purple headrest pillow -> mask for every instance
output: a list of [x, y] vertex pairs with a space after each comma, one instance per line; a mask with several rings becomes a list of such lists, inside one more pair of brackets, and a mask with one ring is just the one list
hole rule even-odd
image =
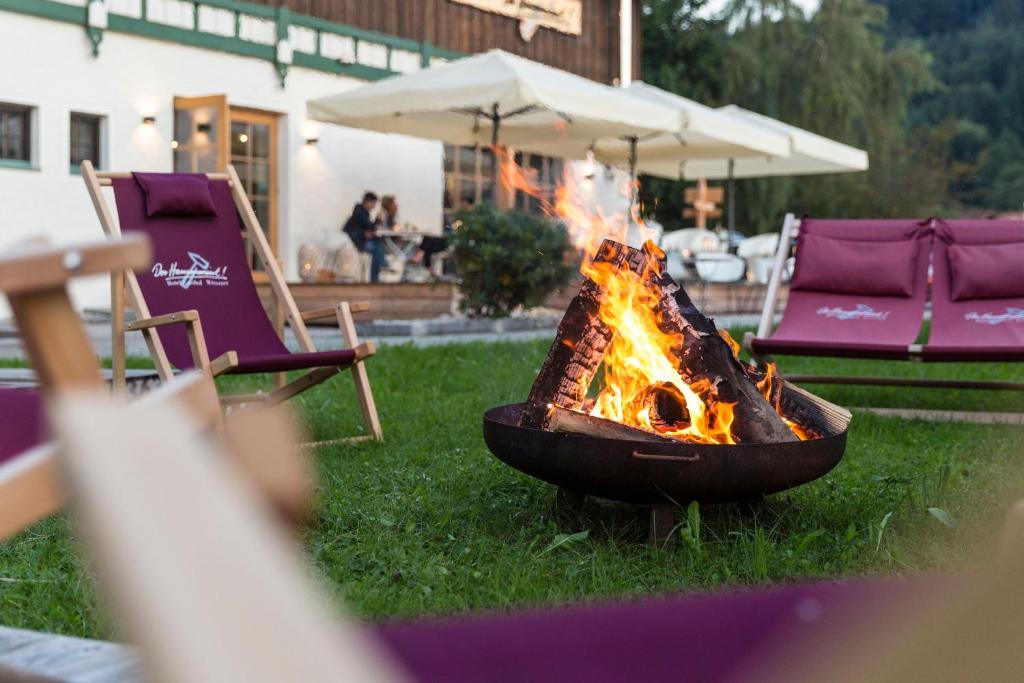
[[806, 290], [866, 296], [897, 296], [908, 297], [914, 294], [918, 244], [915, 239], [883, 242], [844, 240], [804, 233], [799, 236], [796, 266], [791, 286], [795, 290]]
[[146, 211], [148, 217], [165, 216], [212, 216], [216, 215], [208, 177], [204, 174], [132, 173], [146, 196]]
[[1024, 241], [998, 244], [974, 245], [952, 244], [947, 248], [951, 274], [951, 297], [953, 301], [976, 299], [992, 299], [1024, 297]]

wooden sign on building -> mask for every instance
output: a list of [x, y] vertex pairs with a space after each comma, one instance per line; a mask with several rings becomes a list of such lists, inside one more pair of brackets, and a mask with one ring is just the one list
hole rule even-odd
[[582, 34], [582, 0], [450, 0], [456, 3], [466, 5], [526, 22], [533, 22], [536, 26], [549, 28], [568, 34], [578, 36]]

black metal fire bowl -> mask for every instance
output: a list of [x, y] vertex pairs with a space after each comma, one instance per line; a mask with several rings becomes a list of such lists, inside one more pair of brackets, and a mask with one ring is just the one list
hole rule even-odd
[[490, 451], [505, 463], [525, 473], [575, 493], [640, 504], [658, 504], [673, 501], [682, 504], [695, 500], [703, 503], [745, 501], [781, 491], [818, 479], [834, 468], [843, 457], [851, 413], [787, 383], [782, 392], [782, 405], [785, 413], [821, 437], [797, 442], [724, 445], [669, 443], [613, 439], [524, 428], [517, 425], [524, 403], [495, 407], [484, 414], [483, 435]]

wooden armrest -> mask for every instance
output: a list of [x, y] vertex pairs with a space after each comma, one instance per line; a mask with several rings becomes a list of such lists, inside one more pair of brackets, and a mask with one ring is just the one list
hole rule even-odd
[[353, 350], [356, 352], [356, 360], [359, 361], [371, 356], [375, 354], [376, 350], [376, 346], [375, 342], [371, 340], [360, 344]]
[[[336, 316], [338, 307], [333, 306], [309, 310], [301, 313], [301, 316], [304, 321], [317, 320]], [[368, 302], [357, 302], [349, 304], [350, 311], [353, 313], [367, 311], [370, 307]]]
[[198, 320], [200, 314], [195, 310], [184, 311], [131, 321], [125, 324], [125, 329], [129, 331], [146, 329], [180, 323], [190, 323]]
[[151, 260], [151, 247], [146, 237], [131, 235], [119, 240], [100, 240], [69, 246], [54, 246], [42, 241], [33, 241], [14, 246], [0, 255], [0, 290], [13, 294], [62, 286], [69, 278], [114, 270], [145, 268]]

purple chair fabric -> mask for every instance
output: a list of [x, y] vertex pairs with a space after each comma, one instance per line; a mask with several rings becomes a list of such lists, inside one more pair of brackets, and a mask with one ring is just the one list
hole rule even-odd
[[206, 216], [215, 215], [216, 211], [210, 191], [208, 178], [203, 174], [176, 174], [136, 173], [132, 175], [142, 188], [145, 195], [147, 215], [151, 217], [159, 215], [170, 216]]
[[[985, 268], [985, 260], [966, 258], [951, 262], [950, 251], [958, 246], [970, 247], [983, 245], [1005, 249], [1005, 258], [1009, 260], [1024, 241], [1024, 221], [1000, 220], [950, 220], [938, 222], [933, 256], [934, 274], [932, 289], [932, 314], [931, 333], [922, 353], [923, 361], [1014, 361], [1024, 359], [1024, 296], [1011, 296], [954, 300], [954, 272], [951, 265], [961, 268]], [[961, 273], [961, 277], [973, 277], [986, 283], [988, 288], [1005, 287], [1005, 291], [1012, 291], [1024, 281], [1024, 265], [1016, 260], [1013, 264], [1018, 282], [997, 280], [1014, 277], [1014, 270], [1003, 272], [989, 268], [984, 272]]]
[[46, 430], [42, 399], [38, 390], [30, 388], [12, 387], [0, 387], [0, 464], [5, 463], [44, 441]]
[[[137, 232], [147, 234], [153, 245], [154, 263], [150, 271], [137, 273], [138, 283], [153, 316], [193, 309], [199, 312], [209, 356], [213, 359], [229, 351], [237, 352], [240, 364], [228, 373], [272, 372], [319, 367], [348, 366], [356, 360], [353, 350], [292, 354], [279, 339], [260, 301], [246, 257], [241, 225], [228, 182], [199, 177], [207, 182], [215, 215], [148, 215], [144, 190], [134, 178], [115, 178], [112, 182], [121, 230], [126, 233]], [[172, 365], [183, 370], [194, 366], [184, 325], [173, 325], [157, 330]], [[188, 174], [145, 174], [150, 185], [157, 179], [162, 191], [183, 201], [195, 190], [196, 176]], [[176, 189], [172, 186], [177, 182], [182, 186]]]
[[776, 664], [790, 656], [806, 656], [793, 647], [809, 636], [826, 637], [849, 628], [865, 607], [916, 600], [935, 594], [948, 599], [950, 589], [960, 585], [951, 579], [929, 577], [916, 579], [804, 584], [781, 588], [738, 591], [715, 595], [674, 597], [596, 606], [573, 606], [547, 611], [386, 624], [376, 631], [416, 681], [544, 682], [589, 681], [697, 682], [751, 679], [769, 659]]
[[[786, 354], [885, 359], [909, 359], [908, 347], [916, 341], [924, 318], [931, 233], [928, 226], [917, 220], [821, 220], [803, 219], [798, 239], [794, 280], [799, 279], [802, 270], [820, 270], [828, 264], [810, 263], [804, 260], [815, 255], [815, 249], [802, 250], [801, 243], [818, 238], [827, 238], [832, 256], [840, 259], [844, 240], [848, 245], [850, 260], [844, 266], [859, 262], [866, 269], [871, 259], [865, 259], [865, 249], [873, 244], [878, 253], [878, 263], [910, 269], [911, 264], [894, 264], [889, 262], [893, 253], [898, 252], [913, 258], [910, 296], [880, 296], [867, 286], [864, 293], [844, 293], [791, 289], [781, 323], [770, 338], [755, 338], [752, 345], [755, 352], [763, 354]], [[873, 272], [848, 274], [848, 284], [870, 280]]]

